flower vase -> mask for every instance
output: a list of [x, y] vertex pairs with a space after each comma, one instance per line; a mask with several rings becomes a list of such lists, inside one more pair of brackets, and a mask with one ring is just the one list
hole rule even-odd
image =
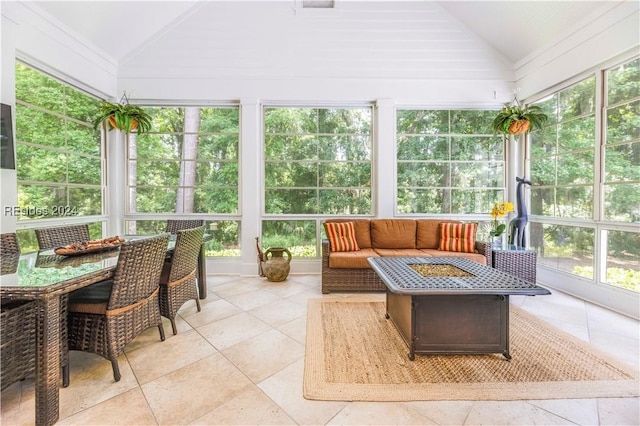
[[492, 239], [492, 247], [495, 249], [502, 249], [503, 247], [503, 235], [499, 235], [501, 236], [493, 236]]

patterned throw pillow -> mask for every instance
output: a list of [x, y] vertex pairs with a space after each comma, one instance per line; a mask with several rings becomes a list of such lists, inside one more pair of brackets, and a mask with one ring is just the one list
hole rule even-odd
[[353, 222], [325, 222], [324, 224], [325, 232], [330, 243], [330, 247], [331, 251], [335, 252], [356, 251], [360, 250], [356, 241]]
[[477, 223], [469, 223], [465, 224], [461, 223], [441, 223], [440, 234], [440, 239], [439, 250], [444, 251], [463, 252], [474, 253], [476, 239]]

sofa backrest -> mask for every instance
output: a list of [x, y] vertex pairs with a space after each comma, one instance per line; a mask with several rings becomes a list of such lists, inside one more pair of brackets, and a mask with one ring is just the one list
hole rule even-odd
[[440, 223], [462, 223], [461, 221], [444, 219], [417, 219], [416, 246], [417, 249], [438, 249], [440, 241]]
[[356, 241], [360, 249], [371, 248], [372, 246], [371, 240], [370, 223], [370, 219], [329, 219], [325, 220], [326, 223], [337, 222], [354, 222], [354, 230]]
[[371, 242], [373, 248], [400, 249], [416, 249], [416, 231], [417, 225], [415, 219], [371, 219]]

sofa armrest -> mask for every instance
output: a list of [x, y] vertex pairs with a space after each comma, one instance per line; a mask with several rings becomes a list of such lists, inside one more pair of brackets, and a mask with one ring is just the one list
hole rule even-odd
[[486, 265], [491, 267], [492, 263], [492, 255], [491, 244], [487, 242], [480, 241], [476, 241], [475, 245], [475, 249], [481, 254], [485, 256], [486, 260]]

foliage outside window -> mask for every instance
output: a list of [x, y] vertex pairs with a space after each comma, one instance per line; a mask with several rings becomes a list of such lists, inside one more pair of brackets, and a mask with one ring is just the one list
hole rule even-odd
[[262, 237], [261, 244], [264, 249], [271, 247], [284, 247], [288, 248], [293, 257], [316, 257], [316, 220], [264, 220], [262, 223]]
[[[216, 241], [208, 244], [209, 254], [219, 256], [239, 255], [239, 157], [239, 107], [148, 107], [144, 109], [152, 118], [152, 127], [150, 131], [141, 135], [133, 133], [128, 136], [128, 211], [130, 215], [183, 213], [207, 215], [207, 219], [216, 224]], [[152, 233], [164, 227], [164, 221], [154, 225], [152, 221], [132, 220], [127, 222], [127, 233]], [[211, 220], [211, 215], [216, 215], [216, 220]]]
[[490, 126], [496, 111], [482, 110], [425, 110], [403, 109], [397, 111], [397, 212], [402, 213], [425, 214], [488, 214], [495, 203], [504, 199], [504, 155], [502, 138], [494, 135]]
[[372, 108], [307, 108], [269, 107], [264, 109], [265, 189], [265, 214], [307, 215], [311, 214], [334, 215], [354, 215], [371, 214], [371, 142]]
[[102, 170], [100, 133], [93, 129], [92, 120], [98, 110], [99, 100], [39, 71], [20, 63], [16, 63], [15, 71], [16, 93], [16, 144], [19, 220], [63, 218], [102, 214]]
[[595, 132], [595, 78], [591, 77], [571, 86], [537, 103], [549, 117], [547, 123], [542, 130], [531, 132], [531, 173], [533, 186], [531, 190], [531, 213], [536, 215], [586, 219], [593, 219]]
[[[532, 218], [531, 229], [531, 243], [539, 252], [539, 263], [596, 281], [640, 292], [640, 233], [637, 223], [640, 219], [640, 59], [637, 58], [604, 71], [604, 105], [596, 105], [596, 92], [602, 90], [596, 86], [596, 78], [592, 77], [559, 91], [537, 103], [550, 117], [544, 130], [531, 133], [531, 176], [533, 183], [531, 205]], [[602, 142], [596, 133], [596, 111], [601, 108], [604, 112], [602, 118], [603, 136]], [[568, 222], [579, 219], [590, 227], [573, 226]], [[600, 164], [594, 159], [601, 144], [603, 148]], [[602, 185], [595, 185], [596, 178], [601, 170]], [[601, 200], [601, 208], [594, 205], [594, 200]], [[599, 253], [602, 259], [594, 260], [594, 253]]]

